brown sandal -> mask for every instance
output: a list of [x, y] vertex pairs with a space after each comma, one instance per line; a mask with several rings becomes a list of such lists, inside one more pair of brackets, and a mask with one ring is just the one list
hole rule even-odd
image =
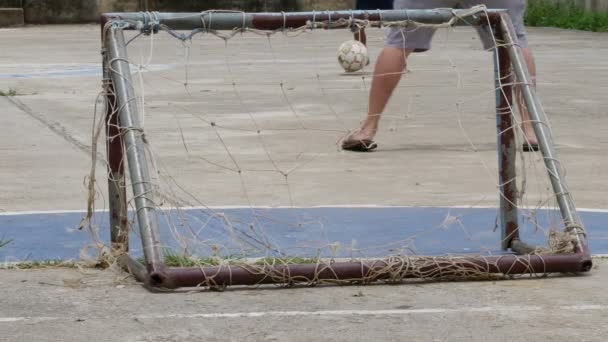
[[342, 144], [342, 148], [343, 150], [359, 152], [370, 152], [376, 149], [378, 146], [374, 141], [369, 139], [358, 140], [350, 139], [346, 139]]
[[530, 143], [524, 143], [523, 146], [523, 151], [526, 152], [535, 152], [539, 151], [539, 146], [538, 144]]

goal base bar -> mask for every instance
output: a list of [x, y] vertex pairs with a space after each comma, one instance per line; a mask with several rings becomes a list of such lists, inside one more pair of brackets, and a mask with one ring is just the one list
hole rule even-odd
[[220, 288], [231, 286], [251, 286], [269, 284], [275, 284], [287, 286], [301, 284], [311, 286], [325, 284], [345, 285], [356, 284], [368, 284], [380, 282], [397, 283], [409, 279], [434, 280], [495, 280], [499, 277], [506, 277], [520, 275], [540, 276], [552, 273], [581, 273], [591, 271], [592, 259], [584, 253], [562, 255], [551, 254], [543, 255], [515, 255], [484, 257], [480, 256], [464, 257], [411, 257], [395, 256], [382, 259], [345, 262], [329, 262], [321, 261], [309, 264], [249, 265], [206, 267], [167, 268], [152, 274], [147, 272], [143, 264], [125, 255], [122, 261], [123, 266], [140, 282], [152, 288], [174, 289], [184, 287], [197, 287]]

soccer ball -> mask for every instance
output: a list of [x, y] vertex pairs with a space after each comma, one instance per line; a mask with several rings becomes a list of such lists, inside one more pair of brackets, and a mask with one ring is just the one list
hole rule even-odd
[[360, 42], [355, 40], [350, 40], [345, 42], [339, 47], [338, 54], [338, 62], [346, 72], [355, 72], [364, 68], [369, 62], [368, 52], [366, 46]]

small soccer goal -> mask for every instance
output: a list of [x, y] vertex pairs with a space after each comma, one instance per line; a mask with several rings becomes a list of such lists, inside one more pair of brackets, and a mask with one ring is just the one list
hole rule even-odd
[[[153, 288], [252, 286], [266, 284], [291, 285], [395, 283], [407, 281], [490, 279], [590, 271], [592, 264], [585, 231], [564, 178], [564, 171], [555, 149], [549, 122], [535, 90], [507, 12], [478, 7], [468, 10], [418, 10], [255, 13], [208, 11], [197, 13], [111, 13], [102, 16], [103, 93], [104, 115], [96, 115], [93, 133], [94, 146], [107, 144], [107, 194], [94, 184], [100, 155], [93, 151], [88, 222], [91, 229], [110, 227], [113, 253], [138, 280]], [[398, 28], [406, 38], [409, 32], [430, 27], [439, 30], [433, 51], [413, 57], [383, 117], [378, 152], [359, 154], [340, 150], [340, 143], [364, 119], [371, 82], [387, 75], [373, 74], [373, 63], [383, 44], [384, 31]], [[527, 107], [539, 142], [540, 153], [523, 152], [522, 124], [517, 98]], [[471, 27], [480, 27], [494, 37], [493, 47], [484, 52]], [[107, 197], [108, 223], [92, 214], [101, 201], [98, 192]], [[352, 43], [352, 33], [367, 28], [368, 47]], [[337, 52], [348, 41], [347, 47], [358, 50], [350, 63], [344, 62], [349, 51]]]

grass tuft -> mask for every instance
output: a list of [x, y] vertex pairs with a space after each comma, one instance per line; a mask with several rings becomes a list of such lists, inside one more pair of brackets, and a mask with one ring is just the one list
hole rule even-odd
[[608, 32], [608, 13], [598, 13], [588, 12], [576, 5], [573, 0], [556, 3], [546, 0], [538, 0], [536, 1], [530, 1], [528, 7], [525, 20], [528, 26], [552, 27], [599, 32]]
[[259, 260], [254, 264], [259, 265], [281, 265], [302, 264], [316, 264], [321, 261], [318, 259], [307, 258], [295, 257], [288, 257], [280, 258], [271, 257], [265, 258]]
[[0, 96], [5, 97], [10, 97], [19, 95], [18, 91], [15, 89], [11, 88], [6, 91], [2, 90], [0, 90]]
[[[165, 264], [169, 267], [210, 267], [224, 265], [238, 266], [251, 265], [263, 266], [266, 265], [280, 265], [303, 264], [316, 264], [320, 262], [320, 259], [313, 258], [291, 257], [269, 257], [258, 259], [249, 260], [243, 256], [235, 255], [219, 257], [221, 256], [215, 256], [203, 258], [197, 258], [179, 255], [165, 250]], [[142, 258], [137, 259], [141, 264], [145, 264], [145, 260]]]
[[0, 238], [0, 248], [4, 247], [8, 245], [14, 241], [11, 239]]
[[46, 260], [44, 261], [27, 261], [15, 263], [11, 263], [0, 267], [0, 269], [16, 269], [20, 270], [43, 269], [47, 269], [70, 268], [78, 268], [78, 263], [73, 261], [53, 260]]

